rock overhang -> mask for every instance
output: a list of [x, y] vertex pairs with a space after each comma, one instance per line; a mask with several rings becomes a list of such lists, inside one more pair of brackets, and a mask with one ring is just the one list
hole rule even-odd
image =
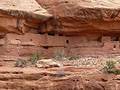
[[48, 13], [48, 11], [43, 8], [34, 0], [23, 0], [25, 1], [21, 0], [0, 0], [0, 33], [11, 33], [24, 34], [28, 31], [35, 30], [37, 31], [39, 29], [40, 23], [43, 23], [50, 19], [52, 16], [52, 15]]
[[14, 17], [28, 19], [32, 19], [44, 21], [53, 16], [50, 14], [44, 9], [34, 0], [23, 0], [25, 1], [21, 0], [1, 0], [0, 3], [0, 13], [9, 15]]
[[75, 35], [82, 32], [101, 32], [109, 32], [107, 31], [119, 32], [120, 30], [119, 24], [120, 22], [120, 1], [116, 0], [112, 1], [110, 0], [103, 1], [105, 0], [44, 0], [46, 1], [40, 0], [36, 0], [36, 1], [50, 12], [56, 20], [59, 25], [58, 24], [59, 30], [63, 33], [74, 35], [72, 34], [75, 33]]
[[[120, 7], [120, 1], [116, 0], [113, 1], [109, 0], [103, 1], [105, 0], [50, 0], [50, 2], [41, 0], [36, 0], [36, 1], [50, 11], [54, 16], [65, 17], [76, 17], [83, 18], [82, 14], [83, 16], [84, 14], [84, 19], [87, 19], [86, 14], [88, 15], [88, 16], [92, 14], [92, 15], [96, 14], [99, 15], [103, 15], [104, 13], [105, 11], [105, 13], [108, 12], [107, 14], [116, 14], [118, 13], [119, 15]], [[93, 19], [95, 18], [93, 17], [92, 17]]]

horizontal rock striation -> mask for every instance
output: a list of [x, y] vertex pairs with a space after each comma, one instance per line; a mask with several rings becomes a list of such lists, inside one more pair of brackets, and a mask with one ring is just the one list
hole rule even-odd
[[45, 0], [46, 1], [40, 0], [35, 0], [37, 1], [52, 14], [54, 15], [55, 19], [57, 19], [58, 23], [59, 29], [56, 30], [61, 30], [61, 32], [67, 33], [69, 35], [76, 35], [78, 31], [79, 32], [81, 33], [84, 32], [94, 32], [98, 31], [105, 32], [103, 31], [109, 32], [107, 31], [119, 32], [120, 26], [119, 28], [119, 23], [120, 17], [119, 19], [120, 14], [120, 10], [119, 1], [114, 1], [106, 0], [108, 1], [98, 0], [53, 0], [49, 1]]
[[[3, 90], [119, 90], [120, 85], [119, 82], [119, 76], [106, 75], [102, 74], [94, 73], [88, 73], [85, 75], [80, 74], [80, 73], [84, 72], [81, 70], [92, 71], [95, 69], [85, 69], [64, 67], [65, 71], [67, 69], [65, 76], [60, 76], [60, 74], [56, 71], [60, 69], [57, 69], [53, 70], [53, 71], [49, 69], [45, 69], [29, 68], [12, 68], [2, 67], [0, 70], [0, 85], [1, 83], [0, 89]], [[76, 71], [76, 69], [80, 71], [82, 71], [82, 72], [80, 72]], [[68, 70], [70, 69], [74, 70], [72, 71]], [[89, 76], [86, 75], [89, 74]]]
[[9, 0], [1, 0], [0, 3], [0, 12], [3, 13], [13, 16], [17, 17], [26, 18], [26, 19], [29, 18], [38, 19], [42, 20], [43, 18], [43, 20], [48, 18], [52, 16], [35, 1], [33, 0], [23, 0], [25, 1], [19, 0], [11, 0], [13, 1]]
[[6, 34], [7, 33], [12, 33], [23, 34], [27, 31], [30, 31], [30, 29], [38, 29], [39, 25], [39, 23], [43, 22], [44, 21], [45, 21], [51, 17], [51, 15], [44, 9], [38, 4], [37, 3], [36, 1], [32, 0], [24, 0], [26, 1], [18, 0], [1, 0], [0, 3], [0, 20], [1, 18], [0, 23], [0, 31]]

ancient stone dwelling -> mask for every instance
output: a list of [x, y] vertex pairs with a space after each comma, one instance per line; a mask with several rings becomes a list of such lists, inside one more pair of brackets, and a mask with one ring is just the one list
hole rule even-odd
[[61, 38], [64, 37], [65, 43], [65, 50], [67, 50], [67, 53], [71, 55], [71, 54], [74, 55], [100, 55], [119, 54], [120, 52], [120, 28], [120, 11], [119, 13], [120, 4], [119, 0], [76, 0], [35, 0], [38, 1], [40, 5], [49, 11], [55, 18], [58, 24], [57, 23], [58, 26], [57, 31], [62, 33], [63, 37], [62, 35]]
[[[77, 1], [77, 0], [36, 0], [0, 0], [0, 56], [4, 58], [5, 58], [5, 56], [9, 57], [10, 56], [17, 57], [15, 56], [25, 57], [37, 52], [43, 55], [43, 56], [50, 57], [57, 53], [58, 52], [64, 52], [65, 55], [103, 55], [116, 54], [120, 54], [120, 21], [119, 4], [108, 2], [110, 3], [106, 3], [102, 4], [102, 0], [99, 4], [94, 0], [93, 1], [81, 0]], [[113, 7], [110, 6], [112, 5]]]

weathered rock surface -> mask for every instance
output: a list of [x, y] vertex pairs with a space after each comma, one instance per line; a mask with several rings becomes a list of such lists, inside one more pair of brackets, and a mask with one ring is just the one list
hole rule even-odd
[[65, 74], [64, 76], [59, 76], [59, 73], [56, 72], [59, 71], [59, 68], [50, 69], [46, 69], [28, 68], [13, 68], [1, 67], [0, 70], [0, 89], [3, 90], [38, 90], [73, 90], [119, 90], [119, 77], [114, 75], [106, 75], [101, 73], [101, 74], [97, 72], [92, 73], [88, 73], [88, 71], [90, 72], [96, 69], [85, 69], [86, 74], [81, 71], [84, 71], [84, 69], [79, 68], [74, 68], [73, 66], [73, 69], [78, 69], [78, 71], [74, 70], [75, 71], [70, 71], [70, 69], [66, 71], [66, 68], [68, 69], [70, 67], [63, 67]]
[[38, 23], [45, 21], [52, 16], [35, 1], [33, 0], [24, 0], [26, 1], [18, 0], [1, 0], [0, 3], [0, 32], [2, 32], [6, 34], [7, 33], [14, 33], [21, 34], [19, 33], [23, 34], [27, 31], [30, 31], [31, 29], [35, 29], [39, 27]]
[[[46, 1], [40, 0], [36, 0], [38, 1], [40, 5], [35, 1], [29, 0], [21, 1], [23, 0], [14, 0], [10, 2], [10, 0], [4, 0], [6, 1], [1, 0], [0, 6], [0, 48], [2, 52], [0, 52], [0, 55], [19, 56], [29, 56], [33, 53], [38, 52], [42, 52], [43, 56], [50, 57], [52, 57], [54, 54], [59, 52], [59, 50], [65, 54], [70, 56], [75, 55], [99, 55], [116, 54], [120, 54], [120, 42], [119, 44], [120, 39], [119, 28], [120, 30], [119, 19], [119, 6], [120, 5], [116, 4], [117, 0], [112, 2], [107, 0], [108, 1], [88, 0], [90, 1], [84, 0], [65, 0], [67, 1], [59, 0], [49, 0], [51, 1], [45, 0]], [[17, 33], [15, 34], [8, 34], [10, 33]], [[52, 14], [53, 18], [50, 18]], [[39, 18], [39, 17], [43, 17], [44, 18]], [[18, 35], [18, 34], [22, 34], [23, 35]], [[49, 13], [46, 11], [47, 9]]]
[[[97, 60], [96, 62], [90, 58], [83, 59], [70, 61], [66, 64], [64, 64], [64, 61], [60, 61], [66, 66], [61, 66], [61, 64], [53, 62], [52, 60], [43, 59], [38, 61], [36, 65], [38, 67], [30, 66], [25, 68], [21, 67], [23, 68], [12, 67], [19, 58], [23, 58], [23, 60], [28, 60], [32, 54], [36, 53], [40, 53], [41, 57], [51, 57], [55, 54], [59, 56], [66, 55], [70, 56], [71, 58], [75, 58], [74, 55], [91, 55], [95, 55], [120, 54], [120, 36], [119, 32], [120, 28], [119, 23], [120, 23], [119, 14], [119, 2], [116, 0], [112, 1], [108, 0], [104, 1], [94, 0], [37, 0], [41, 6], [42, 6], [46, 9], [41, 8], [35, 1], [31, 0], [1, 0], [0, 3], [0, 90], [119, 90], [120, 84], [120, 79], [119, 75], [105, 74], [98, 70], [97, 68], [102, 66], [98, 65], [95, 69], [95, 63], [99, 63], [102, 59]], [[86, 67], [79, 67], [79, 65], [83, 65]], [[50, 12], [53, 16], [53, 18], [49, 19], [51, 17]], [[94, 67], [90, 66], [94, 64]], [[48, 9], [49, 13], [46, 11]]]
[[[120, 2], [118, 0], [114, 1], [109, 0], [103, 1], [105, 0], [49, 0], [51, 1], [47, 0], [43, 1], [44, 0], [35, 0], [37, 1], [52, 14], [53, 14], [56, 20], [58, 27], [57, 25], [57, 30], [61, 30], [61, 32], [67, 33], [71, 35], [72, 34], [73, 36], [74, 32], [76, 34], [81, 34], [77, 32], [94, 32], [99, 31], [97, 32], [106, 31], [112, 31], [116, 32], [119, 31], [120, 27], [119, 26], [119, 14], [120, 16], [119, 9], [120, 5], [119, 4]], [[55, 24], [55, 21], [54, 22]]]
[[66, 49], [64, 49], [65, 53], [66, 51], [68, 55], [100, 55], [115, 54], [119, 54], [120, 52], [120, 42], [119, 44], [120, 38], [120, 27], [119, 22], [120, 24], [120, 20], [119, 16], [120, 16], [119, 10], [120, 5], [119, 4], [120, 2], [117, 0], [112, 1], [110, 0], [105, 0], [107, 1], [101, 0], [36, 0], [39, 4], [47, 10], [53, 15], [53, 19], [51, 20], [50, 20], [40, 27], [42, 28], [40, 32], [43, 33], [48, 33], [49, 35], [53, 35], [56, 33], [63, 37], [65, 36]]
[[38, 60], [36, 64], [36, 67], [41, 68], [46, 68], [59, 67], [61, 66], [59, 63], [55, 62], [51, 59], [40, 59], [42, 60]]
[[[28, 0], [23, 1], [19, 0], [18, 1], [14, 0], [10, 2], [10, 0], [4, 0], [6, 1], [1, 0], [0, 7], [0, 39], [0, 48], [1, 50], [0, 55], [11, 56], [29, 56], [34, 53], [39, 52], [43, 54], [41, 55], [48, 57], [52, 57], [56, 52], [58, 55], [60, 50], [60, 53], [64, 52], [65, 56], [68, 55], [70, 56], [75, 55], [95, 55], [120, 54], [120, 42], [119, 44], [120, 39], [119, 28], [120, 30], [119, 19], [119, 5], [115, 3], [116, 1], [113, 2], [109, 1], [104, 2], [104, 1], [99, 2], [98, 0], [88, 0], [90, 1], [84, 0], [65, 0], [67, 1], [59, 0], [53, 0], [47, 1], [49, 0], [42, 1], [44, 0], [38, 0], [41, 6], [38, 5], [37, 2]], [[43, 18], [37, 18], [37, 16], [41, 16], [41, 15], [45, 17]], [[16, 11], [15, 15], [11, 14]], [[51, 16], [52, 14], [53, 18], [49, 19]], [[110, 7], [111, 4], [114, 7]], [[33, 8], [31, 10], [31, 7], [35, 7]], [[18, 34], [22, 34], [23, 35], [18, 35]], [[47, 9], [49, 13], [46, 11]], [[28, 16], [29, 14], [31, 18]], [[41, 8], [44, 7], [45, 9]]]
[[49, 18], [50, 17], [52, 16], [44, 9], [34, 0], [23, 0], [25, 1], [19, 0], [1, 0], [0, 3], [0, 9], [1, 13], [7, 14], [12, 16], [19, 17], [27, 19], [28, 18], [34, 19], [45, 20]]

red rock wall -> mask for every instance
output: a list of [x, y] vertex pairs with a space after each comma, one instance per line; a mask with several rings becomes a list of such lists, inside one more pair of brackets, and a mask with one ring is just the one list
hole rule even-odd
[[[91, 7], [92, 1], [82, 0], [36, 0], [36, 1], [51, 13], [54, 17], [53, 22], [52, 20], [47, 22], [46, 25], [48, 27], [44, 27], [43, 32], [46, 33], [52, 32], [55, 33], [64, 35], [60, 37], [65, 37], [65, 46], [67, 54], [68, 55], [101, 55], [116, 54], [120, 54], [120, 48], [119, 44], [120, 40], [119, 41], [120, 33], [119, 18], [119, 14], [117, 14], [117, 10], [110, 9], [99, 8], [99, 10], [93, 7]], [[87, 6], [92, 8], [93, 9], [88, 9]], [[48, 42], [52, 42], [50, 38]], [[97, 4], [95, 4], [96, 6], [97, 8]], [[54, 44], [58, 42], [56, 40], [56, 42]]]
[[[95, 55], [120, 54], [120, 47], [119, 43], [120, 39], [120, 35], [119, 28], [120, 30], [119, 21], [104, 21], [106, 20], [99, 21], [95, 20], [84, 22], [78, 17], [75, 16], [74, 12], [69, 12], [66, 15], [67, 7], [70, 9], [71, 8], [74, 10], [77, 10], [73, 7], [77, 5], [74, 1], [72, 4], [70, 0], [69, 4], [68, 1], [64, 2], [61, 0], [56, 1], [51, 0], [51, 2], [39, 0], [39, 2], [43, 7], [47, 8], [49, 12], [53, 14], [54, 17], [45, 22], [40, 22], [42, 21], [20, 19], [6, 15], [0, 14], [0, 20], [1, 18], [0, 25], [1, 34], [0, 32], [1, 39], [0, 46], [1, 50], [0, 55], [13, 56], [29, 56], [32, 54], [37, 52], [42, 53], [42, 55], [46, 57], [50, 57], [54, 56], [55, 53], [60, 50], [61, 52], [64, 51], [66, 56], [67, 55]], [[63, 13], [60, 13], [61, 10], [64, 11]], [[71, 7], [70, 6], [70, 2], [73, 6]], [[60, 10], [60, 6], [63, 8]], [[66, 9], [65, 5], [67, 5]]]
[[[65, 55], [95, 55], [120, 54], [120, 45], [119, 41], [120, 41], [119, 33], [107, 33], [107, 34], [99, 32], [93, 33], [95, 32], [82, 32], [77, 35], [66, 35], [58, 33], [50, 34], [47, 32], [42, 34], [38, 32], [41, 31], [39, 30], [40, 28], [35, 30], [35, 29], [30, 28], [28, 32], [24, 34], [20, 35], [14, 32], [14, 31], [20, 32], [16, 29], [14, 30], [12, 29], [16, 24], [16, 19], [12, 18], [14, 19], [12, 24], [11, 26], [9, 21], [8, 23], [8, 27], [9, 25], [12, 31], [9, 32], [11, 33], [1, 32], [0, 46], [1, 50], [1, 51], [0, 55], [11, 56], [29, 56], [34, 53], [38, 52], [44, 56], [46, 57], [50, 57], [54, 56], [55, 53], [60, 50], [61, 52], [64, 51], [65, 53]], [[9, 28], [5, 30], [10, 30]], [[40, 30], [46, 29], [45, 28], [44, 28]], [[8, 21], [10, 20], [6, 20], [4, 21]], [[49, 29], [50, 28], [46, 28], [47, 29]], [[2, 26], [2, 22], [1, 25]], [[2, 35], [3, 33], [3, 37]], [[15, 22], [15, 25], [14, 24]], [[3, 26], [4, 27], [6, 26]], [[37, 32], [34, 32], [35, 31]]]
[[62, 53], [63, 50], [65, 53], [65, 55], [99, 55], [116, 54], [120, 54], [120, 45], [119, 41], [114, 41], [112, 40], [112, 36], [102, 36], [100, 37], [96, 36], [92, 37], [88, 36], [59, 36], [57, 35], [53, 36], [46, 34], [41, 34], [27, 33], [23, 35], [11, 34], [7, 34], [4, 38], [0, 39], [1, 41], [0, 47], [2, 52], [0, 55], [17, 56], [29, 56], [33, 54], [34, 53], [38, 52], [44, 56], [46, 57], [50, 57], [54, 56], [57, 51], [59, 52], [60, 49], [61, 53]]
[[[120, 12], [119, 14], [119, 10], [120, 9], [116, 8], [117, 9], [111, 8], [115, 6], [108, 7], [106, 5], [104, 9], [104, 4], [102, 7], [102, 4], [98, 5], [99, 1], [97, 0], [94, 1], [90, 0], [36, 0], [40, 5], [46, 9], [53, 15], [55, 20], [54, 20], [52, 24], [56, 24], [57, 28], [56, 30], [55, 28], [50, 31], [53, 31], [55, 29], [56, 31], [60, 31], [64, 33], [65, 34], [69, 35], [73, 35], [80, 34], [82, 32], [93, 32], [97, 31], [104, 32], [104, 31], [106, 32], [111, 31], [115, 33], [120, 31], [120, 29], [119, 22], [120, 24], [119, 18]], [[111, 2], [111, 4], [101, 1], [101, 3], [107, 4], [108, 4], [108, 6], [112, 4], [115, 1]]]

